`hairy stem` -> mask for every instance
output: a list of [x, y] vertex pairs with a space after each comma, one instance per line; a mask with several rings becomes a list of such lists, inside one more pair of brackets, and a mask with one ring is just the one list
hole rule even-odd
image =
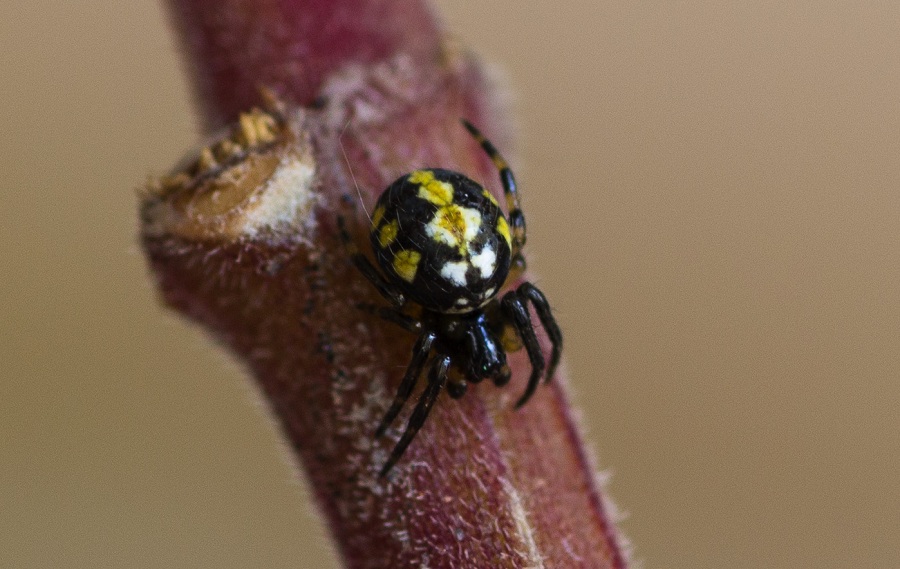
[[172, 13], [187, 50], [192, 74], [208, 126], [235, 125], [180, 170], [151, 184], [142, 205], [143, 243], [165, 301], [201, 324], [248, 365], [296, 453], [348, 567], [625, 567], [625, 558], [595, 472], [576, 427], [560, 374], [519, 411], [512, 408], [528, 377], [528, 361], [521, 352], [512, 356], [513, 381], [502, 390], [482, 383], [457, 402], [442, 394], [428, 421], [389, 477], [377, 475], [410, 412], [407, 408], [385, 438], [373, 436], [410, 358], [414, 336], [354, 308], [357, 302], [382, 303], [369, 283], [353, 268], [336, 232], [336, 216], [346, 216], [357, 243], [364, 243], [367, 224], [363, 211], [394, 178], [417, 167], [439, 166], [464, 172], [499, 193], [496, 171], [458, 121], [465, 116], [498, 142], [507, 140], [491, 87], [474, 59], [446, 41], [424, 3], [411, 0], [170, 0]]

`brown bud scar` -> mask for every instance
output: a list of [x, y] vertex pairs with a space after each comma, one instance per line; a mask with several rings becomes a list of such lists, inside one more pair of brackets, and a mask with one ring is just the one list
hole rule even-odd
[[[289, 118], [273, 112], [255, 109], [250, 112], [241, 114], [237, 124], [221, 133], [211, 144], [201, 149], [196, 158], [187, 160], [171, 174], [149, 181], [143, 193], [142, 213], [145, 236], [168, 235], [203, 241], [228, 241], [251, 238], [306, 235], [313, 228], [309, 213], [316, 200], [313, 184], [315, 176], [315, 163], [308, 138], [301, 128], [301, 111]], [[297, 225], [306, 226], [304, 231], [296, 231]]]

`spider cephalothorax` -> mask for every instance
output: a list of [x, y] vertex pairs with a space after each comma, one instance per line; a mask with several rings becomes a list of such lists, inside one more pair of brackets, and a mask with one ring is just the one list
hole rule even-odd
[[[340, 233], [356, 265], [390, 303], [391, 307], [364, 305], [363, 308], [418, 334], [411, 360], [394, 399], [376, 432], [380, 437], [401, 411], [422, 372], [428, 369], [428, 385], [419, 400], [406, 429], [380, 473], [384, 476], [397, 462], [421, 426], [443, 387], [454, 398], [463, 397], [468, 382], [477, 383], [488, 378], [500, 387], [510, 380], [510, 370], [506, 362], [506, 350], [526, 349], [533, 369], [527, 387], [516, 406], [522, 406], [533, 394], [543, 374], [549, 382], [559, 361], [563, 338], [544, 295], [528, 281], [498, 297], [504, 286], [520, 277], [526, 265], [521, 250], [525, 242], [525, 225], [512, 172], [492, 144], [469, 122], [462, 122], [499, 169], [509, 213], [508, 220], [490, 192], [462, 174], [444, 169], [420, 169], [405, 175], [391, 184], [380, 196], [372, 217], [371, 244], [381, 272], [355, 248], [340, 218]], [[553, 344], [549, 366], [545, 361], [527, 308], [530, 302]], [[412, 302], [420, 307], [414, 314], [407, 308]]]

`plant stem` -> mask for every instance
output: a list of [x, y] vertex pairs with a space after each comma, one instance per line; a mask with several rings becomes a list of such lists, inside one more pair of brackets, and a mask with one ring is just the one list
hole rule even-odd
[[351, 204], [370, 204], [395, 177], [417, 167], [437, 165], [464, 172], [498, 191], [497, 172], [458, 123], [465, 116], [497, 141], [504, 141], [504, 119], [487, 80], [473, 58], [447, 42], [424, 3], [411, 0], [169, 0], [208, 126], [218, 127], [261, 102], [258, 87], [270, 88], [284, 101], [271, 113], [280, 121], [271, 133], [266, 115], [245, 115], [226, 141], [208, 149], [183, 175], [170, 177], [148, 194], [142, 208], [144, 246], [165, 301], [201, 324], [247, 364], [298, 457], [348, 568], [414, 567], [626, 567], [625, 556], [590, 459], [579, 434], [560, 374], [519, 411], [512, 410], [529, 370], [523, 353], [512, 354], [513, 382], [502, 389], [482, 383], [457, 402], [442, 394], [425, 426], [388, 478], [378, 478], [378, 471], [396, 440], [396, 431], [378, 441], [372, 436], [410, 358], [413, 336], [354, 309], [355, 302], [383, 302], [352, 266], [334, 228], [337, 214], [350, 218], [357, 243], [365, 243], [367, 219]]

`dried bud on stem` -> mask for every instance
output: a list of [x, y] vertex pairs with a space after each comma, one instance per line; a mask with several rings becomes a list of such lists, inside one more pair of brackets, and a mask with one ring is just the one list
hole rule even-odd
[[[338, 212], [349, 218], [356, 242], [364, 243], [368, 223], [362, 212], [394, 178], [420, 166], [438, 166], [462, 171], [497, 191], [496, 171], [458, 122], [465, 116], [493, 136], [502, 132], [489, 86], [472, 58], [439, 42], [436, 26], [418, 1], [257, 2], [172, 1], [192, 56], [211, 124], [237, 111], [236, 100], [250, 110], [170, 175], [149, 184], [142, 205], [143, 243], [166, 302], [204, 325], [248, 365], [299, 458], [348, 567], [625, 567], [624, 557], [591, 464], [587, 458], [559, 377], [519, 412], [512, 409], [527, 374], [528, 362], [522, 353], [512, 355], [513, 385], [502, 390], [482, 383], [457, 402], [441, 396], [429, 420], [398, 465], [386, 479], [377, 475], [398, 434], [376, 440], [373, 435], [410, 357], [413, 337], [354, 308], [357, 302], [383, 302], [351, 264], [335, 230]], [[239, 32], [258, 39], [255, 50], [231, 44], [211, 58], [205, 46], [219, 45]], [[257, 84], [270, 84], [280, 93], [248, 101], [246, 93]], [[430, 32], [405, 35], [391, 32], [398, 27]], [[347, 40], [338, 51], [328, 50], [339, 38]], [[356, 6], [368, 19], [350, 19]], [[283, 73], [290, 60], [297, 76]], [[293, 54], [308, 53], [310, 66]], [[366, 40], [378, 36], [377, 50]]]
[[148, 237], [176, 236], [185, 240], [202, 241], [236, 240], [279, 236], [283, 238], [298, 237], [296, 229], [308, 219], [317, 194], [312, 189], [315, 173], [310, 143], [305, 134], [289, 127], [280, 108], [273, 105], [268, 113], [255, 108], [249, 113], [241, 114], [236, 127], [200, 150], [196, 156], [170, 174], [148, 184], [143, 205], [144, 235]]

